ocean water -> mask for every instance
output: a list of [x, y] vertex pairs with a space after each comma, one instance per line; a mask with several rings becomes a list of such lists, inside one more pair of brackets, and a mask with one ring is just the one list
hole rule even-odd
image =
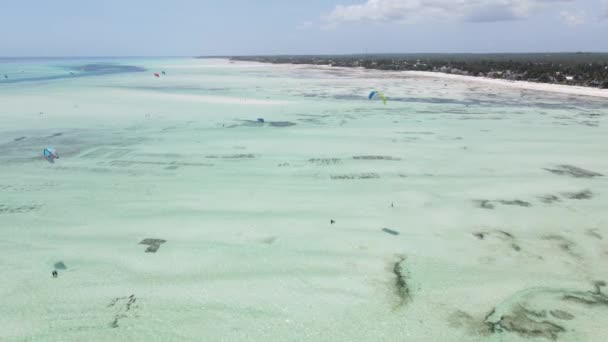
[[[608, 101], [600, 99], [552, 94], [476, 83], [369, 70], [263, 64], [181, 58], [127, 59], [0, 59], [0, 341], [195, 341], [509, 341], [555, 339], [562, 341], [600, 341], [608, 332], [608, 288], [608, 184]], [[385, 91], [389, 104], [366, 100], [373, 88]], [[45, 147], [56, 147], [60, 158], [49, 164], [41, 155]]]

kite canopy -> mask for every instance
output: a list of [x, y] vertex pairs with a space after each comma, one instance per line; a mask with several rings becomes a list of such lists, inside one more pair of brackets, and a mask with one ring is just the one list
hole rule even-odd
[[382, 100], [385, 106], [387, 102], [387, 99], [384, 93], [375, 90], [371, 92], [368, 97], [369, 100]]
[[48, 162], [53, 163], [55, 159], [59, 159], [59, 157], [55, 148], [49, 147], [48, 147], [44, 149], [43, 154], [45, 158]]

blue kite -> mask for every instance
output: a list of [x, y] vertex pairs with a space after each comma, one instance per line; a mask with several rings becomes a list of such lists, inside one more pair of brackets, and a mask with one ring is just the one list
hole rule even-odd
[[46, 160], [50, 163], [54, 163], [55, 159], [59, 159], [58, 153], [57, 153], [56, 149], [51, 147], [48, 147], [44, 149], [43, 154]]

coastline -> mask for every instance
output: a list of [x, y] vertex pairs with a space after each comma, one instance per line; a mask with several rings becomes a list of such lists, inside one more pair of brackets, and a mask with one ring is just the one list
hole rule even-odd
[[556, 84], [544, 83], [538, 83], [526, 81], [515, 81], [499, 79], [495, 79], [484, 77], [448, 74], [438, 72], [418, 71], [400, 71], [406, 75], [424, 77], [431, 77], [445, 79], [464, 81], [469, 81], [513, 88], [546, 92], [560, 93], [569, 95], [586, 96], [602, 98], [608, 98], [608, 89], [591, 88], [587, 87]]
[[[143, 59], [136, 64], [148, 70], [166, 70], [166, 76], [157, 78], [151, 73], [83, 78], [67, 81], [6, 84], [0, 94], [0, 165], [0, 212], [5, 271], [1, 293], [8, 294], [0, 309], [1, 340], [81, 341], [86, 340], [198, 340], [203, 333], [208, 340], [397, 341], [582, 341], [606, 336], [606, 268], [608, 228], [608, 160], [605, 155], [608, 108], [606, 100], [515, 89], [469, 81], [447, 80], [378, 70], [246, 63], [230, 64], [227, 59], [197, 61]], [[366, 97], [372, 85], [395, 96], [387, 106]], [[62, 66], [50, 60], [33, 65], [46, 73], [61, 73]], [[47, 146], [56, 147], [61, 159], [49, 164], [40, 153]], [[78, 66], [83, 62], [76, 59], [63, 64]]]
[[525, 81], [516, 81], [464, 75], [450, 74], [440, 72], [424, 71], [412, 71], [408, 70], [400, 71], [391, 71], [372, 69], [368, 69], [360, 67], [339, 67], [326, 65], [306, 64], [282, 64], [254, 61], [238, 61], [230, 60], [236, 63], [250, 63], [271, 64], [277, 66], [281, 65], [290, 67], [319, 68], [330, 70], [343, 70], [373, 72], [378, 73], [389, 77], [394, 76], [424, 77], [458, 81], [463, 82], [473, 82], [505, 87], [543, 92], [556, 93], [575, 96], [583, 96], [608, 99], [608, 89], [593, 88], [580, 86], [545, 83], [540, 83]]

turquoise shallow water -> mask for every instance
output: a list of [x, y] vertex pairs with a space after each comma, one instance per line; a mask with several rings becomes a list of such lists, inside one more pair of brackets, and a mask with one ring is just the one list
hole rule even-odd
[[[0, 103], [0, 269], [4, 270], [0, 288], [0, 340], [10, 340], [217, 340], [339, 340], [518, 341], [535, 329], [563, 340], [588, 340], [606, 333], [607, 309], [600, 294], [593, 296], [594, 282], [608, 279], [607, 181], [608, 169], [605, 100], [535, 92], [468, 82], [372, 71], [300, 66], [279, 66], [207, 59], [112, 59], [1, 60]], [[373, 88], [383, 90], [390, 99], [387, 106], [366, 99]], [[51, 165], [41, 155], [45, 146], [55, 146], [61, 158]], [[155, 253], [145, 253], [144, 238], [165, 240]], [[56, 280], [50, 276], [57, 262], [65, 263]], [[400, 235], [386, 234], [387, 227]]]

